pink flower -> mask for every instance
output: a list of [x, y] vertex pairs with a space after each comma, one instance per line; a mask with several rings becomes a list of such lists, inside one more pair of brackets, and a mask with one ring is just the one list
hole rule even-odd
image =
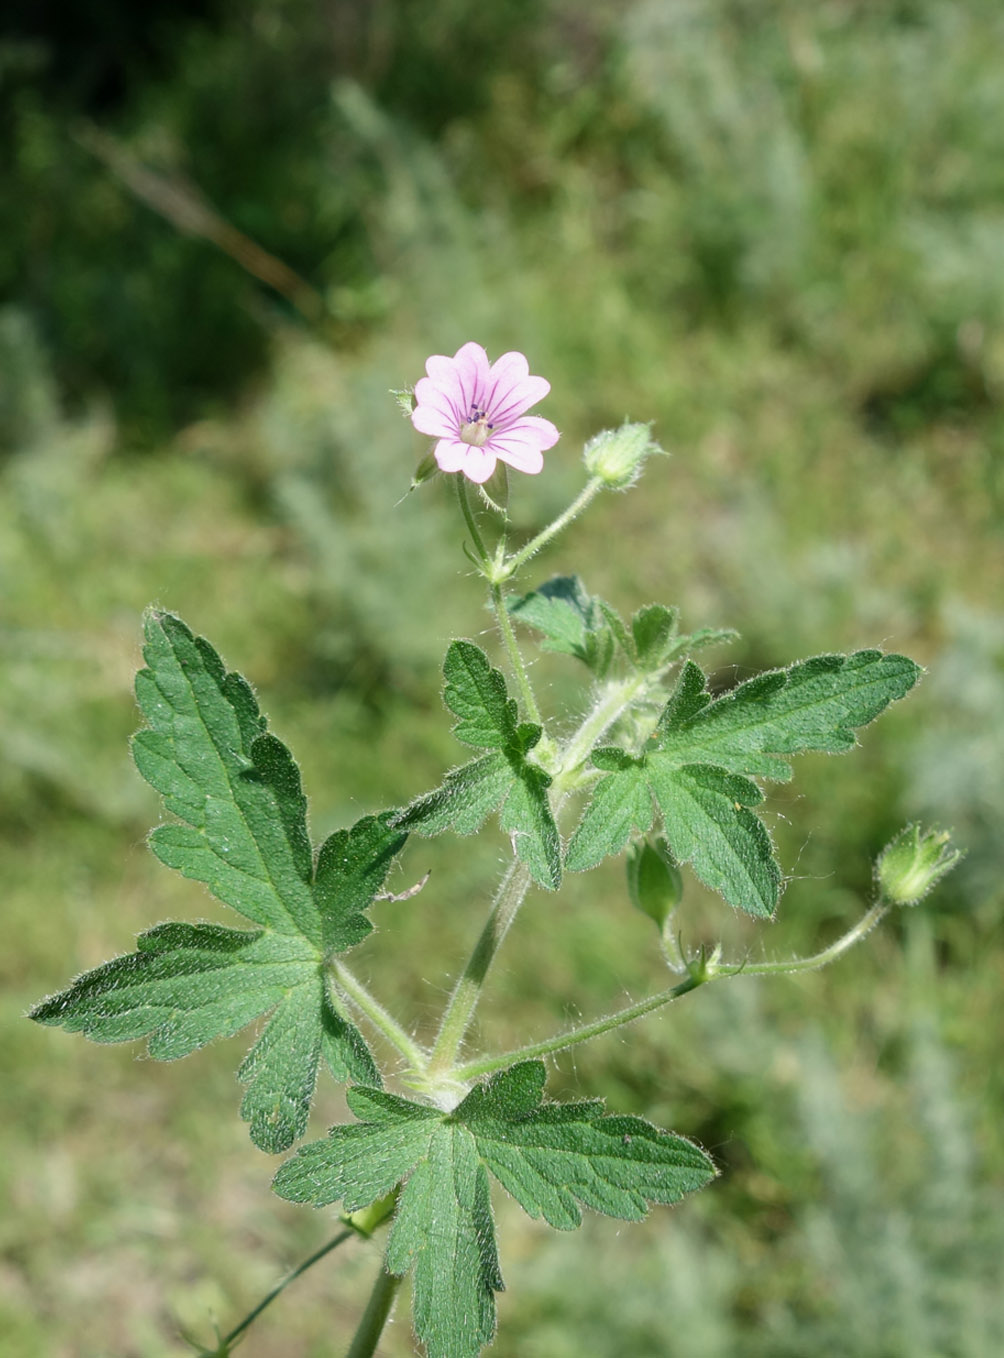
[[491, 366], [485, 351], [478, 343], [468, 342], [452, 358], [434, 354], [426, 362], [427, 375], [415, 385], [416, 406], [411, 415], [414, 428], [437, 439], [433, 455], [442, 472], [461, 472], [473, 482], [483, 483], [494, 473], [497, 459], [522, 472], [537, 474], [543, 467], [543, 452], [556, 444], [560, 433], [549, 420], [524, 413], [548, 393], [551, 385], [543, 378], [530, 375], [527, 358], [520, 352], [505, 353]]

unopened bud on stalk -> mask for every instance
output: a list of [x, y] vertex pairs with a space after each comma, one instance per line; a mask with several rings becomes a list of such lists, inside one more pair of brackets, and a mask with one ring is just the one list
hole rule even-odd
[[635, 907], [651, 918], [662, 933], [682, 897], [682, 877], [665, 840], [659, 838], [653, 841], [647, 839], [629, 846], [626, 865], [629, 895]]
[[877, 860], [876, 875], [881, 895], [889, 902], [900, 905], [913, 905], [929, 892], [962, 858], [961, 852], [949, 847], [950, 836], [948, 832], [929, 830], [922, 832], [918, 824], [904, 828], [887, 846]]
[[625, 423], [619, 429], [603, 431], [588, 441], [583, 454], [586, 467], [591, 474], [598, 477], [611, 489], [626, 489], [636, 482], [646, 458], [654, 454], [662, 454], [664, 450], [650, 438], [651, 428], [649, 424]]

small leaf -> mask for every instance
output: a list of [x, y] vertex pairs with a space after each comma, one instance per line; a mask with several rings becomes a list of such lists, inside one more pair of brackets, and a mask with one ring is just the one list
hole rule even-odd
[[577, 575], [554, 578], [522, 597], [509, 596], [506, 601], [508, 609], [517, 620], [544, 634], [542, 649], [573, 655], [585, 661], [587, 654], [587, 637], [603, 620], [597, 618], [596, 602], [588, 594]]
[[690, 765], [674, 770], [657, 763], [653, 768], [652, 785], [662, 816], [665, 835], [675, 857], [682, 862], [689, 862], [704, 883], [721, 894], [728, 903], [758, 918], [771, 918], [777, 906], [781, 877], [768, 833], [761, 820], [748, 809], [762, 801], [762, 794], [754, 782], [710, 766]]
[[267, 731], [250, 686], [238, 675], [228, 673], [214, 649], [171, 614], [151, 613], [146, 620], [146, 668], [137, 677], [137, 696], [150, 725], [133, 739], [137, 766], [182, 823], [161, 826], [151, 834], [151, 847], [162, 861], [210, 887], [219, 898], [262, 927], [250, 933], [203, 924], [166, 923], [140, 936], [137, 952], [100, 966], [33, 1010], [31, 1017], [107, 1042], [147, 1037], [150, 1056], [173, 1060], [270, 1014], [262, 1032], [238, 1074], [248, 1086], [240, 1109], [256, 1145], [269, 1152], [283, 1151], [304, 1131], [322, 1058], [336, 1078], [379, 1084], [379, 1075], [359, 1030], [335, 1010], [326, 982], [326, 959], [358, 942], [372, 927], [364, 912], [382, 887], [406, 834], [390, 825], [390, 814], [367, 818], [331, 836], [320, 852], [315, 874], [299, 772], [287, 748]]
[[632, 618], [631, 629], [635, 652], [639, 666], [645, 669], [656, 669], [660, 667], [676, 636], [679, 610], [658, 604], [653, 604], [640, 609]]
[[281, 1196], [322, 1206], [342, 1198], [348, 1212], [404, 1184], [387, 1248], [387, 1268], [398, 1275], [413, 1269], [415, 1330], [431, 1358], [475, 1358], [495, 1330], [494, 1293], [502, 1289], [486, 1172], [492, 1173], [532, 1217], [544, 1217], [551, 1225], [568, 1230], [580, 1224], [582, 1206], [628, 1221], [643, 1218], [650, 1203], [670, 1204], [709, 1182], [716, 1172], [705, 1152], [683, 1138], [661, 1131], [640, 1118], [605, 1115], [600, 1101], [565, 1104], [541, 1103], [546, 1071], [541, 1061], [528, 1060], [476, 1086], [451, 1114], [375, 1090], [352, 1089], [348, 1101], [361, 1123], [332, 1128], [326, 1139], [303, 1147], [277, 1173], [273, 1186]]
[[519, 721], [515, 702], [508, 697], [503, 674], [491, 666], [485, 653], [470, 642], [454, 641], [449, 648], [443, 670], [447, 680], [444, 695], [448, 706], [459, 719], [454, 733], [467, 744], [492, 751], [448, 773], [441, 787], [415, 801], [389, 823], [394, 826], [430, 837], [450, 828], [465, 836], [478, 830], [490, 813], [499, 809], [501, 829], [513, 835], [516, 853], [540, 885], [556, 890], [561, 878], [560, 842], [548, 799], [549, 776], [526, 756], [540, 740], [541, 727]]
[[506, 601], [507, 609], [521, 622], [542, 633], [545, 638], [540, 649], [572, 655], [579, 659], [601, 678], [607, 673], [614, 654], [616, 637], [610, 621], [613, 615], [622, 633], [623, 627], [613, 610], [600, 599], [589, 595], [578, 576], [554, 578], [522, 597], [509, 596]]

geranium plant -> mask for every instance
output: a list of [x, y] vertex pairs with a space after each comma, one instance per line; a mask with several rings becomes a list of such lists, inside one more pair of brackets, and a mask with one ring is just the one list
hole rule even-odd
[[[493, 1180], [529, 1213], [561, 1231], [576, 1228], [584, 1208], [631, 1221], [709, 1184], [717, 1172], [708, 1153], [684, 1138], [594, 1101], [562, 1103], [546, 1099], [546, 1057], [630, 1023], [721, 977], [814, 969], [842, 955], [895, 906], [915, 902], [957, 859], [944, 837], [912, 828], [900, 834], [879, 862], [874, 903], [842, 938], [815, 955], [782, 961], [725, 960], [721, 948], [690, 953], [673, 926], [685, 866], [739, 912], [768, 921], [777, 909], [784, 877], [759, 809], [765, 782], [788, 780], [800, 752], [849, 752], [857, 731], [912, 688], [921, 672], [909, 658], [876, 650], [819, 656], [762, 674], [714, 697], [694, 655], [732, 635], [713, 628], [681, 633], [676, 609], [653, 602], [624, 619], [576, 576], [557, 577], [520, 593], [514, 583], [538, 551], [605, 489], [628, 488], [658, 449], [644, 424], [598, 434], [584, 449], [587, 483], [572, 504], [531, 541], [511, 547], [499, 466], [538, 474], [559, 433], [550, 420], [526, 413], [550, 391], [518, 352], [490, 362], [481, 346], [468, 342], [452, 357], [434, 356], [406, 404], [415, 428], [437, 440], [417, 483], [436, 473], [453, 476], [470, 559], [486, 585], [505, 668], [471, 640], [453, 640], [444, 660], [444, 697], [468, 756], [432, 790], [360, 821], [312, 845], [297, 764], [269, 729], [250, 685], [172, 613], [151, 609], [136, 693], [145, 722], [132, 747], [138, 771], [160, 792], [169, 820], [152, 831], [149, 847], [164, 864], [199, 882], [246, 920], [249, 927], [167, 922], [140, 936], [136, 951], [91, 971], [33, 1009], [32, 1018], [106, 1042], [147, 1039], [150, 1056], [170, 1060], [266, 1019], [238, 1073], [247, 1088], [240, 1107], [255, 1146], [284, 1153], [304, 1135], [319, 1072], [346, 1083], [353, 1120], [300, 1148], [277, 1171], [272, 1187], [284, 1198], [321, 1207], [341, 1203], [343, 1229], [296, 1274], [346, 1239], [389, 1226], [385, 1255], [350, 1351], [353, 1358], [374, 1353], [403, 1277], [413, 1274], [414, 1329], [431, 1358], [474, 1358], [495, 1335], [495, 1295], [503, 1286], [491, 1202]], [[493, 965], [530, 887], [576, 892], [576, 875], [626, 850], [626, 897], [655, 921], [670, 974], [665, 988], [616, 1012], [504, 1051], [472, 1051], [468, 1033]], [[370, 912], [408, 835], [472, 835], [497, 818], [512, 847], [480, 934], [428, 1041], [357, 978], [346, 956], [373, 928]], [[544, 716], [524, 653], [527, 644], [564, 655], [585, 681], [576, 723]], [[204, 1355], [225, 1355], [283, 1284]], [[379, 1033], [398, 1055], [395, 1070], [381, 1070], [368, 1044]]]

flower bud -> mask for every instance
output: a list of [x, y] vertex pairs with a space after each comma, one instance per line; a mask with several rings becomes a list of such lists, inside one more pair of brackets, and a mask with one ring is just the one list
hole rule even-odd
[[416, 489], [438, 473], [439, 468], [434, 456], [431, 452], [419, 463], [412, 478], [410, 490]]
[[651, 918], [662, 932], [682, 897], [682, 877], [665, 840], [660, 838], [653, 842], [647, 839], [629, 846], [626, 865], [629, 895], [635, 907]]
[[922, 831], [917, 824], [904, 828], [886, 847], [879, 858], [876, 867], [876, 877], [882, 897], [893, 904], [910, 905], [917, 903], [963, 857], [960, 851], [949, 848], [949, 833], [932, 830]]
[[651, 428], [650, 424], [624, 423], [619, 429], [603, 431], [588, 441], [583, 454], [586, 467], [591, 474], [600, 478], [611, 489], [626, 489], [636, 482], [646, 457], [664, 452], [650, 437]]

